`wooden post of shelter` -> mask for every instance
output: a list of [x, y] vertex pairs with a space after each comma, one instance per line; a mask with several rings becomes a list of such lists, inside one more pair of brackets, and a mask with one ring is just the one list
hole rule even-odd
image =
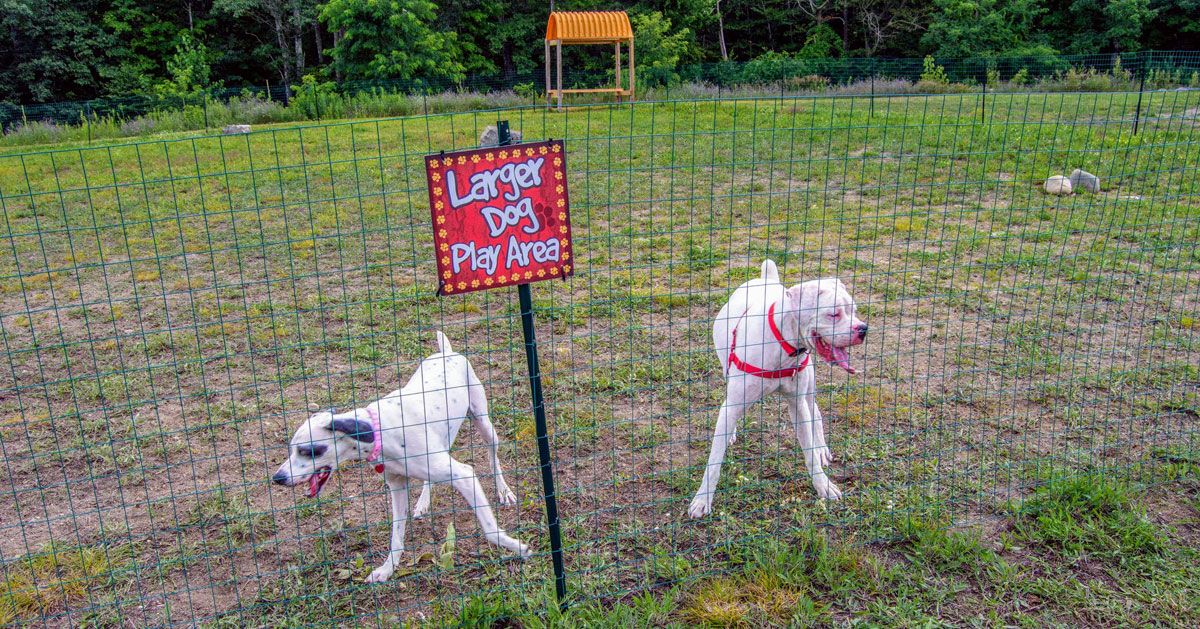
[[[627, 14], [622, 11], [551, 12], [545, 38], [545, 52], [546, 96], [548, 105], [557, 100], [558, 109], [562, 111], [564, 94], [573, 93], [613, 93], [619, 103], [622, 96], [627, 97], [629, 103], [634, 102], [635, 94], [633, 34]], [[562, 70], [562, 48], [563, 44], [613, 44], [615, 56], [615, 88], [564, 89]], [[621, 52], [621, 43], [628, 44], [628, 88], [623, 88]], [[551, 46], [555, 48], [556, 79], [552, 84], [551, 72]]]

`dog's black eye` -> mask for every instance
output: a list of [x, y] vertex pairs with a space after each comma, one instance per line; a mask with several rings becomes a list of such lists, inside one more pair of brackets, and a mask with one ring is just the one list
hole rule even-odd
[[323, 445], [312, 445], [310, 446], [301, 446], [297, 447], [297, 455], [314, 458], [325, 453], [327, 446]]

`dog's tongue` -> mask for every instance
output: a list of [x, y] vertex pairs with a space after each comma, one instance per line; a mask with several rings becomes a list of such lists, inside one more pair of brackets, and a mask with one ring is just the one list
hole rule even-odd
[[851, 374], [857, 373], [857, 370], [848, 363], [849, 357], [847, 349], [830, 345], [830, 352], [833, 362]]
[[323, 487], [330, 474], [330, 470], [322, 470], [315, 473], [310, 477], [308, 494], [306, 495], [310, 498], [316, 497]]

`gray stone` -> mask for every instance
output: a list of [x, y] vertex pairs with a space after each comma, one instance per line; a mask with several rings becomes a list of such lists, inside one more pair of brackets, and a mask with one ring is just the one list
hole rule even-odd
[[1068, 195], [1072, 194], [1073, 189], [1069, 179], [1060, 175], [1056, 175], [1048, 178], [1044, 185], [1046, 193], [1054, 195]]
[[[498, 146], [498, 131], [497, 127], [493, 125], [488, 125], [481, 134], [479, 145], [483, 147]], [[510, 129], [510, 143], [516, 144], [521, 142], [523, 138], [522, 133], [518, 130]]]
[[1100, 192], [1100, 179], [1095, 175], [1080, 169], [1075, 169], [1068, 177], [1074, 190], [1085, 190], [1091, 193], [1096, 193]]
[[251, 132], [251, 125], [245, 124], [231, 124], [225, 126], [223, 130], [223, 134], [247, 134]]

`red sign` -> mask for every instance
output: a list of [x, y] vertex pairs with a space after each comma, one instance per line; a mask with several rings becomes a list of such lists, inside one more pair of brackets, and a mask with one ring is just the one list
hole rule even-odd
[[495, 147], [427, 156], [426, 162], [440, 290], [442, 294], [455, 294], [570, 276], [573, 266], [564, 148], [561, 140]]

